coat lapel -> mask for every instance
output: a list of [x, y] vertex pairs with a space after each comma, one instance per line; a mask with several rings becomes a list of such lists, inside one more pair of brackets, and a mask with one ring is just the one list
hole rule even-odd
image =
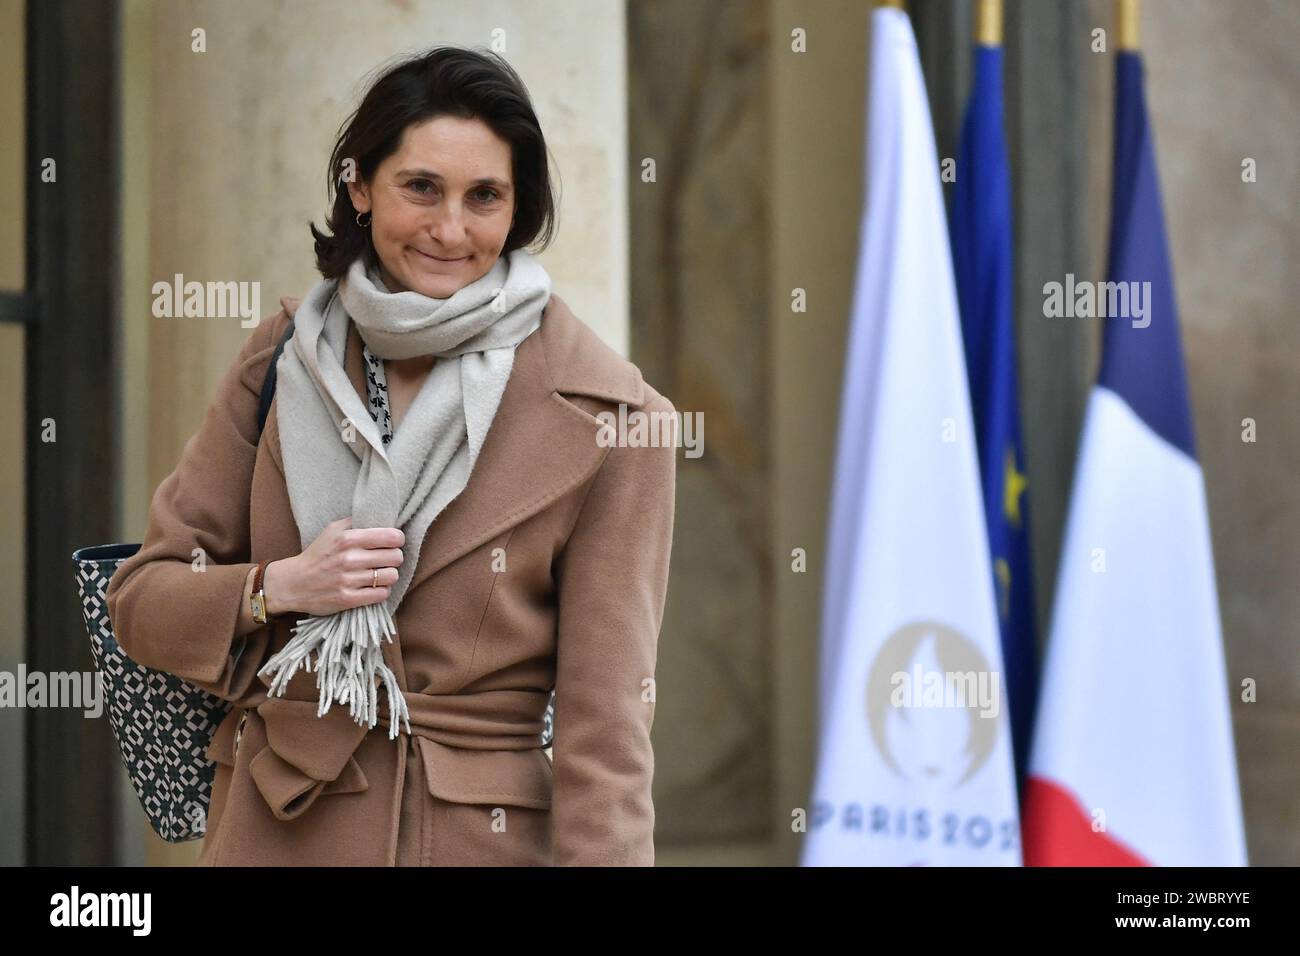
[[[438, 515], [426, 533], [408, 591], [445, 566], [535, 514], [591, 477], [611, 450], [596, 441], [602, 424], [569, 397], [583, 395], [637, 407], [643, 400], [643, 384], [638, 370], [602, 343], [591, 330], [580, 322], [558, 296], [553, 295], [544, 313], [541, 327], [518, 346], [510, 379], [466, 488]], [[366, 375], [360, 336], [351, 322], [345, 354], [345, 370], [364, 402], [367, 398]], [[291, 315], [297, 301], [281, 299]]]

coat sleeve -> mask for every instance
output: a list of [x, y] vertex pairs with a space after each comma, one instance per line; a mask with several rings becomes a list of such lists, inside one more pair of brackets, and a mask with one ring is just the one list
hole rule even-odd
[[257, 418], [262, 380], [288, 318], [284, 312], [258, 322], [222, 379], [198, 431], [189, 439], [173, 472], [158, 486], [151, 500], [147, 529], [140, 549], [118, 567], [106, 591], [107, 612], [120, 647], [137, 663], [174, 674], [222, 698], [236, 700], [251, 684], [273, 629], [268, 625], [238, 638], [234, 637], [247, 576], [251, 570], [249, 521], [251, 485], [258, 440]]
[[[557, 569], [558, 632], [553, 755], [552, 850], [554, 865], [654, 865], [654, 810], [651, 793], [654, 764], [651, 736], [658, 637], [666, 598], [674, 519], [676, 450], [672, 445], [642, 446], [613, 446], [593, 479]], [[658, 395], [643, 410], [676, 414], [671, 402]]]

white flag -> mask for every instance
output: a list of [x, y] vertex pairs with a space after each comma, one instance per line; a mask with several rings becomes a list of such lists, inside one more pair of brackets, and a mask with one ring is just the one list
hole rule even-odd
[[874, 10], [866, 165], [867, 189], [843, 387], [823, 604], [819, 752], [802, 856], [802, 865], [1020, 865], [1021, 859], [1014, 773], [991, 571], [946, 219], [929, 109], [910, 21], [900, 9]]

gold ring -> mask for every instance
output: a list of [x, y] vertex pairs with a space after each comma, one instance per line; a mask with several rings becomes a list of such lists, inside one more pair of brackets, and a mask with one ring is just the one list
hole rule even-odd
[[372, 587], [377, 587], [377, 568], [372, 570]]

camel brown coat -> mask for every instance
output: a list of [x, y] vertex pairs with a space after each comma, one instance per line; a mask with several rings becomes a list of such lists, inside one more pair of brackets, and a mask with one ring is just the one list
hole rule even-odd
[[[381, 693], [379, 726], [358, 726], [341, 704], [317, 718], [315, 672], [298, 671], [282, 697], [268, 698], [269, 679], [255, 673], [286, 641], [299, 612], [234, 638], [246, 577], [258, 560], [292, 557], [307, 547], [294, 523], [284, 478], [275, 399], [259, 444], [256, 423], [260, 389], [275, 347], [299, 301], [289, 298], [251, 332], [175, 469], [154, 492], [142, 548], [118, 569], [107, 591], [108, 612], [121, 646], [136, 662], [173, 673], [234, 703], [207, 751], [217, 765], [201, 864], [224, 865], [653, 865], [652, 734], [657, 643], [666, 594], [674, 515], [675, 445], [598, 441], [600, 411], [676, 413], [670, 402], [553, 295], [538, 330], [520, 343], [506, 390], [469, 483], [428, 529], [409, 589], [395, 615], [398, 634], [384, 652], [408, 702], [412, 733], [388, 739], [388, 699]], [[360, 336], [351, 325], [344, 366], [363, 400], [366, 392]], [[539, 746], [550, 689], [556, 689], [552, 759]]]

